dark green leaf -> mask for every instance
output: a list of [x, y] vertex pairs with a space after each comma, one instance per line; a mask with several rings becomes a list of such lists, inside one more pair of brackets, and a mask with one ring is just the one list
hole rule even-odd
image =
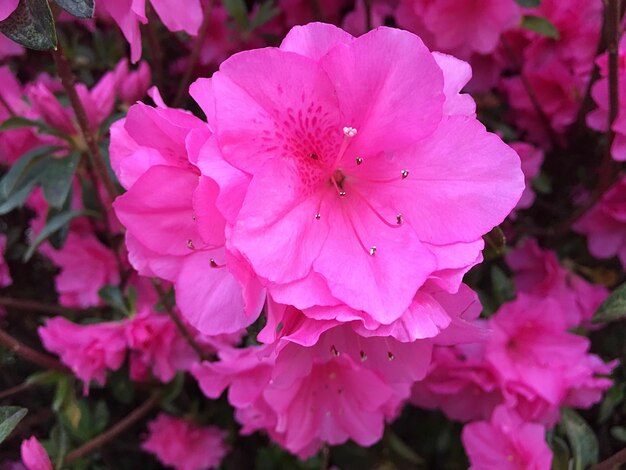
[[3, 442], [27, 413], [27, 409], [15, 406], [2, 406], [0, 409], [0, 443]]
[[574, 470], [583, 470], [589, 466], [598, 462], [598, 441], [593, 431], [583, 418], [571, 409], [563, 408], [561, 411], [562, 425], [566, 433], [572, 450], [574, 461]]
[[569, 466], [570, 454], [567, 444], [564, 440], [557, 436], [553, 435], [550, 440], [550, 446], [552, 450], [553, 454], [552, 466], [551, 469], [554, 470], [569, 470]]
[[620, 319], [626, 315], [626, 282], [614, 290], [610, 295], [600, 306], [594, 315], [592, 321], [594, 323], [598, 323], [614, 321]]
[[99, 295], [103, 302], [104, 302], [111, 307], [125, 315], [129, 315], [129, 311], [127, 306], [123, 295], [119, 287], [110, 285], [102, 287], [99, 291]]
[[53, 153], [58, 147], [45, 146], [36, 149], [27, 153], [18, 159], [11, 167], [4, 177], [0, 181], [0, 201], [6, 201], [10, 196], [27, 182], [37, 177], [42, 168], [38, 164], [47, 156]]
[[600, 407], [598, 419], [598, 423], [604, 423], [611, 417], [616, 407], [620, 405], [624, 400], [624, 395], [626, 387], [626, 384], [622, 383], [617, 383], [610, 389], [606, 393]]
[[532, 180], [532, 186], [535, 191], [542, 194], [550, 194], [552, 191], [552, 182], [548, 174], [542, 172]]
[[496, 226], [487, 234], [483, 237], [488, 246], [492, 248], [499, 254], [503, 253], [504, 249], [506, 245], [506, 238], [502, 230], [499, 226]]
[[94, 0], [54, 0], [58, 5], [72, 15], [81, 18], [92, 18], [94, 15], [94, 6], [95, 8]]
[[401, 439], [389, 428], [386, 430], [384, 438], [390, 449], [400, 457], [410, 463], [417, 466], [423, 465], [425, 463], [424, 459], [417, 454], [414, 450]]
[[248, 13], [245, 1], [243, 0], [223, 0], [223, 5], [228, 12], [231, 18], [233, 18], [240, 27], [245, 30], [249, 29]]
[[[62, 249], [69, 235], [70, 228], [70, 224], [67, 224], [59, 230], [53, 233], [48, 239], [48, 240], [52, 247], [56, 250]], [[69, 193], [63, 206], [59, 209], [53, 208], [54, 207], [49, 208], [46, 219], [46, 224], [48, 222], [61, 213], [62, 213], [72, 210], [72, 195], [73, 189], [71, 185], [70, 188]]]
[[549, 20], [544, 17], [533, 15], [525, 15], [522, 20], [522, 28], [535, 32], [538, 34], [557, 40], [560, 39], [560, 34], [556, 27]]
[[507, 301], [512, 300], [515, 296], [515, 292], [513, 284], [511, 280], [500, 267], [494, 264], [491, 268], [491, 279], [494, 297], [501, 304]]
[[80, 154], [76, 152], [62, 158], [51, 158], [47, 161], [39, 178], [40, 180], [44, 196], [48, 203], [55, 208], [61, 208], [66, 200], [71, 188], [73, 177], [80, 159]]
[[55, 468], [63, 468], [63, 462], [69, 447], [69, 437], [64, 427], [60, 425], [55, 425], [50, 433], [50, 444], [52, 448], [51, 456], [54, 455]]
[[48, 4], [47, 0], [20, 0], [19, 4], [15, 11], [5, 20], [0, 23], [0, 31], [14, 41], [28, 48], [38, 50], [48, 50], [56, 48], [57, 41], [54, 21], [52, 13]]
[[21, 187], [16, 191], [11, 194], [9, 198], [1, 202], [0, 203], [0, 215], [6, 214], [16, 208], [22, 206], [28, 197], [31, 192], [35, 187], [38, 181], [34, 180], [31, 180]]
[[256, 29], [262, 26], [268, 22], [276, 16], [280, 11], [279, 9], [275, 7], [273, 0], [268, 0], [260, 5], [255, 15], [250, 22], [249, 28], [252, 30]]
[[516, 0], [517, 4], [522, 7], [527, 8], [535, 8], [539, 7], [541, 3], [540, 0]]
[[74, 211], [64, 212], [57, 215], [49, 220], [46, 225], [36, 237], [28, 248], [24, 256], [24, 262], [28, 261], [34, 254], [38, 246], [54, 233], [62, 228], [72, 220], [78, 217], [94, 215], [91, 211], [83, 210], [76, 210]]
[[610, 433], [612, 437], [613, 437], [617, 440], [621, 441], [622, 443], [626, 443], [626, 428], [622, 426], [615, 426], [610, 429]]

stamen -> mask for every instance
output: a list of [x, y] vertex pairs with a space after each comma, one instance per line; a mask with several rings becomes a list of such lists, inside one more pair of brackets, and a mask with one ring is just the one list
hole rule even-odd
[[403, 219], [401, 214], [396, 215], [396, 222], [395, 224], [386, 220], [383, 215], [378, 212], [378, 210], [373, 207], [365, 196], [359, 192], [359, 194], [364, 202], [372, 212], [376, 215], [378, 219], [382, 221], [383, 223], [391, 228], [398, 228], [398, 226], [402, 224]]
[[318, 213], [315, 215], [315, 219], [318, 220], [321, 218], [321, 215], [322, 214]]
[[357, 165], [361, 165], [363, 162], [363, 158], [359, 157], [356, 157], [356, 163]]
[[376, 254], [377, 248], [376, 246], [372, 246], [372, 248], [370, 248], [369, 253], [372, 257], [373, 256]]
[[[364, 252], [368, 253], [372, 256], [371, 250], [373, 249], [368, 249], [363, 242], [360, 237], [358, 233], [350, 216], [348, 216], [347, 219], [361, 247], [364, 251]], [[375, 252], [375, 247], [373, 247], [373, 248]]]
[[344, 138], [342, 143], [332, 167], [336, 168], [341, 160], [346, 150], [351, 139], [357, 135], [357, 129], [352, 127], [343, 127]]
[[404, 168], [401, 172], [401, 175], [402, 179], [406, 179], [408, 177], [409, 173], [409, 171], [405, 169]]
[[396, 217], [397, 225], [401, 225], [403, 222], [403, 215], [400, 213], [396, 215]]
[[395, 359], [395, 355], [390, 351], [388, 351], [388, 357], [389, 361], [393, 361]]
[[221, 268], [225, 267], [225, 265], [221, 265], [216, 262], [214, 258], [210, 258], [209, 262], [211, 268]]
[[336, 180], [335, 175], [331, 176], [331, 181], [337, 192], [340, 197], [342, 197], [346, 196], [346, 193]]
[[195, 247], [193, 241], [190, 239], [188, 239], [187, 242], [187, 247], [192, 250], [196, 248]]
[[362, 362], [365, 362], [367, 359], [367, 355], [362, 349], [360, 352], [360, 357]]
[[357, 135], [357, 129], [352, 127], [344, 127], [343, 130], [344, 135], [351, 138]]
[[340, 353], [335, 346], [336, 345], [332, 345], [330, 349], [331, 353], [336, 357], [337, 357], [341, 354]]
[[316, 153], [311, 153], [310, 152], [309, 157], [314, 160], [318, 160], [319, 157], [318, 156]]

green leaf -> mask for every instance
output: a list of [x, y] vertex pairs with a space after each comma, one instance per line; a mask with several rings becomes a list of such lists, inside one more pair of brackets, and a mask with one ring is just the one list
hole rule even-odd
[[63, 468], [63, 462], [68, 451], [69, 447], [69, 438], [68, 434], [63, 426], [58, 424], [53, 427], [50, 433], [50, 443], [53, 449], [50, 456], [54, 455], [55, 468], [59, 469]]
[[128, 316], [130, 313], [125, 301], [124, 296], [118, 286], [106, 285], [100, 289], [98, 293], [102, 301], [114, 309]]
[[247, 30], [249, 27], [248, 13], [245, 1], [243, 0], [223, 0], [223, 5], [226, 9], [230, 15], [242, 29]]
[[260, 5], [255, 15], [250, 22], [249, 29], [252, 30], [256, 29], [262, 26], [268, 22], [276, 16], [280, 11], [279, 9], [275, 7], [273, 0], [268, 0]]
[[22, 206], [37, 183], [37, 180], [32, 180], [21, 187], [16, 191], [7, 199], [0, 202], [0, 215], [6, 214], [16, 208]]
[[550, 440], [550, 446], [553, 453], [553, 457], [551, 469], [554, 470], [569, 470], [569, 466], [570, 454], [567, 444], [564, 440], [557, 436], [553, 435]]
[[610, 432], [611, 436], [620, 441], [623, 443], [626, 443], [626, 429], [622, 426], [613, 426], [615, 427], [611, 427]]
[[42, 244], [47, 238], [70, 222], [75, 218], [85, 216], [90, 216], [94, 214], [90, 211], [84, 210], [76, 210], [60, 213], [48, 221], [46, 225], [39, 233], [28, 248], [23, 258], [24, 262], [27, 262], [34, 254], [38, 246]]
[[494, 264], [491, 268], [491, 279], [494, 297], [501, 304], [515, 298], [515, 292], [513, 284], [511, 280], [500, 267]]
[[22, 186], [38, 176], [42, 168], [38, 164], [47, 156], [53, 153], [59, 147], [45, 146], [36, 149], [25, 154], [16, 161], [0, 181], [0, 201], [6, 201], [15, 191], [19, 190]]
[[618, 406], [624, 401], [624, 396], [626, 389], [626, 383], [617, 383], [607, 391], [600, 406], [598, 419], [598, 423], [601, 424], [607, 421], [612, 416], [615, 409]]
[[[54, 0], [57, 5], [58, 5], [72, 15], [81, 18], [93, 18], [94, 14], [95, 5], [93, 0]], [[107, 1], [109, 0], [102, 0]]]
[[548, 174], [541, 171], [532, 181], [532, 186], [535, 191], [541, 194], [550, 194], [552, 191], [552, 182]]
[[614, 290], [604, 302], [600, 306], [593, 316], [592, 321], [594, 323], [608, 322], [618, 320], [626, 315], [626, 282]]
[[47, 0], [20, 0], [19, 4], [15, 11], [5, 20], [0, 23], [0, 31], [14, 41], [28, 48], [38, 50], [48, 50], [56, 48], [57, 40], [54, 19]]
[[58, 209], [62, 207], [70, 191], [73, 177], [80, 159], [80, 154], [76, 152], [62, 158], [51, 158], [47, 161], [39, 178], [40, 180], [44, 196], [48, 203], [53, 207]]
[[574, 470], [582, 470], [598, 462], [598, 441], [593, 431], [583, 418], [571, 409], [563, 408], [561, 411], [562, 425], [568, 438], [572, 451], [574, 459]]
[[543, 36], [551, 38], [556, 40], [560, 39], [560, 34], [556, 27], [549, 20], [544, 17], [533, 15], [525, 15], [522, 20], [521, 27], [528, 30], [535, 32]]
[[2, 443], [14, 429], [27, 413], [27, 409], [15, 406], [2, 406], [0, 409], [0, 443]]
[[541, 2], [540, 0], [516, 0], [516, 3], [520, 6], [526, 8], [536, 8], [540, 6]]

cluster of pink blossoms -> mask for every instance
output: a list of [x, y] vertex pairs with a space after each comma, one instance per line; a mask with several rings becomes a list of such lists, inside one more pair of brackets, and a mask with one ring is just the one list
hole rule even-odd
[[394, 417], [409, 396], [412, 385], [427, 373], [433, 345], [478, 341], [486, 332], [473, 322], [481, 310], [475, 294], [461, 282], [463, 274], [482, 260], [483, 236], [516, 206], [524, 185], [518, 155], [476, 120], [473, 99], [458, 93], [471, 76], [469, 65], [448, 55], [430, 52], [416, 35], [383, 27], [356, 38], [333, 26], [316, 23], [294, 28], [278, 48], [247, 51], [228, 58], [212, 78], [198, 80], [190, 91], [207, 116], [207, 122], [158, 102], [156, 108], [137, 103], [112, 129], [111, 157], [114, 170], [127, 192], [114, 203], [117, 216], [125, 228], [130, 261], [141, 275], [160, 277], [174, 284], [177, 304], [188, 322], [207, 336], [237, 332], [255, 322], [263, 311], [265, 325], [257, 338], [263, 344], [244, 348], [224, 347], [218, 351], [219, 361], [198, 363], [192, 370], [206, 395], [215, 398], [227, 389], [244, 433], [263, 429], [290, 451], [304, 457], [315, 453], [323, 443], [338, 444], [350, 439], [367, 446], [381, 438], [384, 422]]
[[504, 462], [511, 462], [509, 468], [550, 469], [551, 454], [543, 435], [559, 421], [559, 409], [564, 406], [587, 409], [601, 400], [603, 392], [613, 383], [606, 377], [618, 362], [605, 363], [597, 356], [589, 353], [589, 340], [566, 330], [586, 324], [608, 293], [603, 287], [592, 285], [561, 266], [553, 253], [541, 250], [533, 240], [528, 240], [507, 256], [507, 262], [512, 270], [518, 294], [517, 299], [505, 304], [485, 322], [493, 334], [485, 343], [435, 348], [431, 367], [425, 379], [415, 384], [411, 400], [413, 404], [429, 409], [441, 409], [450, 419], [473, 423], [466, 426], [463, 433], [463, 441], [474, 468], [489, 469], [503, 468]]

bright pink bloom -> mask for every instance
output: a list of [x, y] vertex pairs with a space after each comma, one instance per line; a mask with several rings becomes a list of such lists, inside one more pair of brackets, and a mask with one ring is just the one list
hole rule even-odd
[[173, 379], [178, 370], [187, 370], [197, 358], [197, 354], [181, 334], [174, 323], [168, 316], [156, 314], [147, 310], [143, 310], [125, 323], [124, 326], [128, 347], [130, 351], [130, 372], [132, 380], [145, 380], [148, 375], [148, 371], [152, 371], [153, 375], [163, 382], [168, 382]]
[[[227, 220], [227, 250], [249, 267], [279, 300], [302, 309], [347, 306], [381, 324], [391, 324], [405, 313], [425, 280], [446, 268], [465, 269], [479, 260], [483, 234], [502, 220], [518, 201], [523, 185], [518, 156], [495, 135], [487, 133], [465, 106], [459, 107], [458, 85], [468, 70], [466, 64], [447, 56], [433, 56], [417, 37], [404, 31], [381, 27], [356, 39], [333, 26], [317, 23], [294, 28], [279, 47], [243, 52], [228, 59], [211, 79], [200, 80], [192, 86], [192, 95], [202, 105], [217, 144], [199, 155], [199, 168], [221, 186], [217, 204]], [[462, 279], [448, 280], [448, 292], [456, 292]]]
[[588, 323], [599, 306], [608, 295], [608, 290], [602, 286], [591, 284], [579, 276], [561, 266], [555, 253], [548, 250], [542, 250], [534, 239], [528, 239], [518, 248], [507, 254], [506, 259], [514, 274], [515, 285], [519, 292], [546, 299], [551, 298], [558, 302], [561, 308], [557, 311], [563, 314], [566, 327], [576, 327]]
[[[136, 63], [141, 57], [141, 36], [139, 24], [146, 24], [148, 20], [146, 14], [146, 0], [109, 0], [97, 3], [97, 13], [106, 17], [110, 16], [119, 26], [130, 45], [132, 62]], [[190, 0], [185, 3], [185, 7], [181, 8], [177, 0], [150, 0], [151, 5], [165, 26], [171, 31], [184, 31], [191, 35], [196, 35], [202, 20], [202, 8], [199, 0]]]
[[[112, 127], [111, 150], [112, 166], [122, 184], [129, 190], [114, 202], [117, 217], [127, 228], [126, 238], [130, 262], [141, 275], [160, 277], [175, 283], [177, 303], [182, 313], [191, 324], [203, 333], [211, 335], [236, 332], [250, 324], [257, 318], [262, 306], [263, 293], [252, 279], [242, 287], [226, 265], [224, 219], [215, 207], [217, 187], [209, 178], [200, 178], [200, 171], [194, 163], [198, 152], [206, 145], [210, 145], [211, 132], [204, 123], [187, 112], [162, 106], [154, 108], [139, 103], [130, 108], [126, 119], [119, 121]], [[198, 228], [196, 220], [208, 220], [209, 226], [204, 229]]]
[[152, 421], [148, 424], [149, 434], [142, 444], [142, 448], [146, 451], [154, 454], [163, 465], [170, 466], [177, 470], [203, 470], [211, 468], [217, 468], [228, 451], [225, 441], [225, 433], [215, 426], [198, 426], [181, 419], [161, 413]]
[[85, 325], [79, 325], [71, 322], [62, 317], [55, 317], [48, 320], [44, 326], [37, 328], [45, 349], [59, 355], [63, 363], [69, 366], [77, 377], [83, 381], [85, 394], [88, 390], [90, 381], [94, 380], [101, 385], [105, 383], [107, 370], [118, 370], [124, 361], [126, 353], [126, 340], [123, 325], [119, 323], [105, 323]]
[[[626, 113], [623, 111], [626, 106], [626, 88], [625, 84], [626, 74], [626, 38], [622, 38], [620, 42], [618, 67], [619, 83], [620, 87], [618, 95], [619, 103], [619, 108], [617, 118], [613, 125], [613, 129], [616, 134], [611, 150], [614, 158], [619, 161], [626, 161]], [[587, 116], [587, 124], [594, 129], [605, 132], [608, 128], [609, 112], [609, 102], [608, 55], [605, 53], [598, 58], [596, 62], [600, 70], [601, 78], [595, 82], [592, 88], [591, 93], [598, 108], [591, 112]]]
[[449, 53], [467, 60], [472, 53], [487, 54], [492, 53], [499, 44], [500, 36], [505, 32], [517, 26], [521, 19], [520, 9], [514, 0], [402, 0], [396, 18], [401, 26], [423, 36], [429, 48]]
[[609, 258], [615, 256], [619, 258], [623, 266], [626, 266], [626, 177], [623, 177], [604, 194], [599, 202], [588, 211], [574, 226], [575, 231], [587, 235], [588, 248], [591, 254], [599, 258]]
[[117, 93], [121, 101], [128, 104], [132, 104], [145, 97], [151, 82], [151, 73], [147, 62], [143, 61], [139, 63], [137, 70], [133, 71], [129, 71], [128, 61], [123, 58], [117, 65], [114, 71], [115, 77], [115, 84]]
[[61, 268], [61, 272], [55, 279], [56, 288], [60, 295], [60, 303], [65, 306], [86, 308], [92, 306], [100, 305], [101, 301], [98, 294], [99, 290], [106, 285], [117, 285], [119, 281], [119, 267], [112, 251], [103, 245], [93, 234], [70, 231], [65, 244], [60, 250], [56, 250], [49, 246], [44, 246], [41, 251], [52, 260], [55, 264]]
[[484, 360], [484, 352], [485, 344], [469, 344], [452, 347], [436, 347], [433, 352], [433, 360], [427, 377], [423, 380], [416, 382], [412, 390], [411, 403], [416, 406], [428, 409], [440, 409], [451, 419], [463, 422], [488, 419], [496, 406], [504, 401], [497, 374]]
[[[545, 403], [545, 422], [550, 423], [551, 409], [557, 409], [577, 387], [585, 387], [587, 381], [593, 378], [596, 366], [588, 357], [589, 340], [566, 331], [565, 316], [558, 310], [562, 307], [554, 300], [550, 298], [540, 300], [520, 294], [516, 300], [503, 305], [497, 313], [489, 319], [489, 324], [493, 329], [493, 339], [488, 343], [485, 354], [486, 361], [497, 371], [503, 391], [515, 394], [521, 389], [526, 396], [536, 397]], [[533, 420], [543, 420], [538, 416], [534, 416]], [[607, 380], [606, 389], [611, 384]], [[509, 397], [513, 402], [517, 399]]]
[[0, 5], [0, 21], [6, 20], [17, 7], [19, 3], [19, 0], [4, 0]]
[[6, 287], [12, 284], [12, 279], [9, 268], [5, 260], [6, 247], [7, 241], [7, 236], [3, 234], [0, 234], [0, 287]]
[[0, 60], [4, 60], [11, 57], [18, 56], [24, 54], [25, 50], [22, 46], [16, 43], [8, 38], [4, 35], [0, 33]]
[[471, 463], [470, 470], [547, 470], [551, 469], [552, 453], [545, 440], [545, 428], [538, 424], [524, 422], [515, 412], [500, 405], [494, 412], [490, 420], [472, 423], [465, 426], [462, 435], [462, 441]]
[[544, 158], [544, 154], [542, 150], [530, 144], [523, 142], [515, 142], [510, 144], [513, 149], [517, 152], [521, 160], [521, 167], [525, 177], [525, 182], [526, 186], [521, 198], [518, 203], [516, 209], [526, 209], [532, 206], [536, 197], [532, 187], [532, 180], [539, 174]]
[[31, 438], [23, 441], [21, 445], [21, 455], [22, 461], [28, 470], [53, 470], [53, 467], [46, 451], [36, 437], [32, 436]]

